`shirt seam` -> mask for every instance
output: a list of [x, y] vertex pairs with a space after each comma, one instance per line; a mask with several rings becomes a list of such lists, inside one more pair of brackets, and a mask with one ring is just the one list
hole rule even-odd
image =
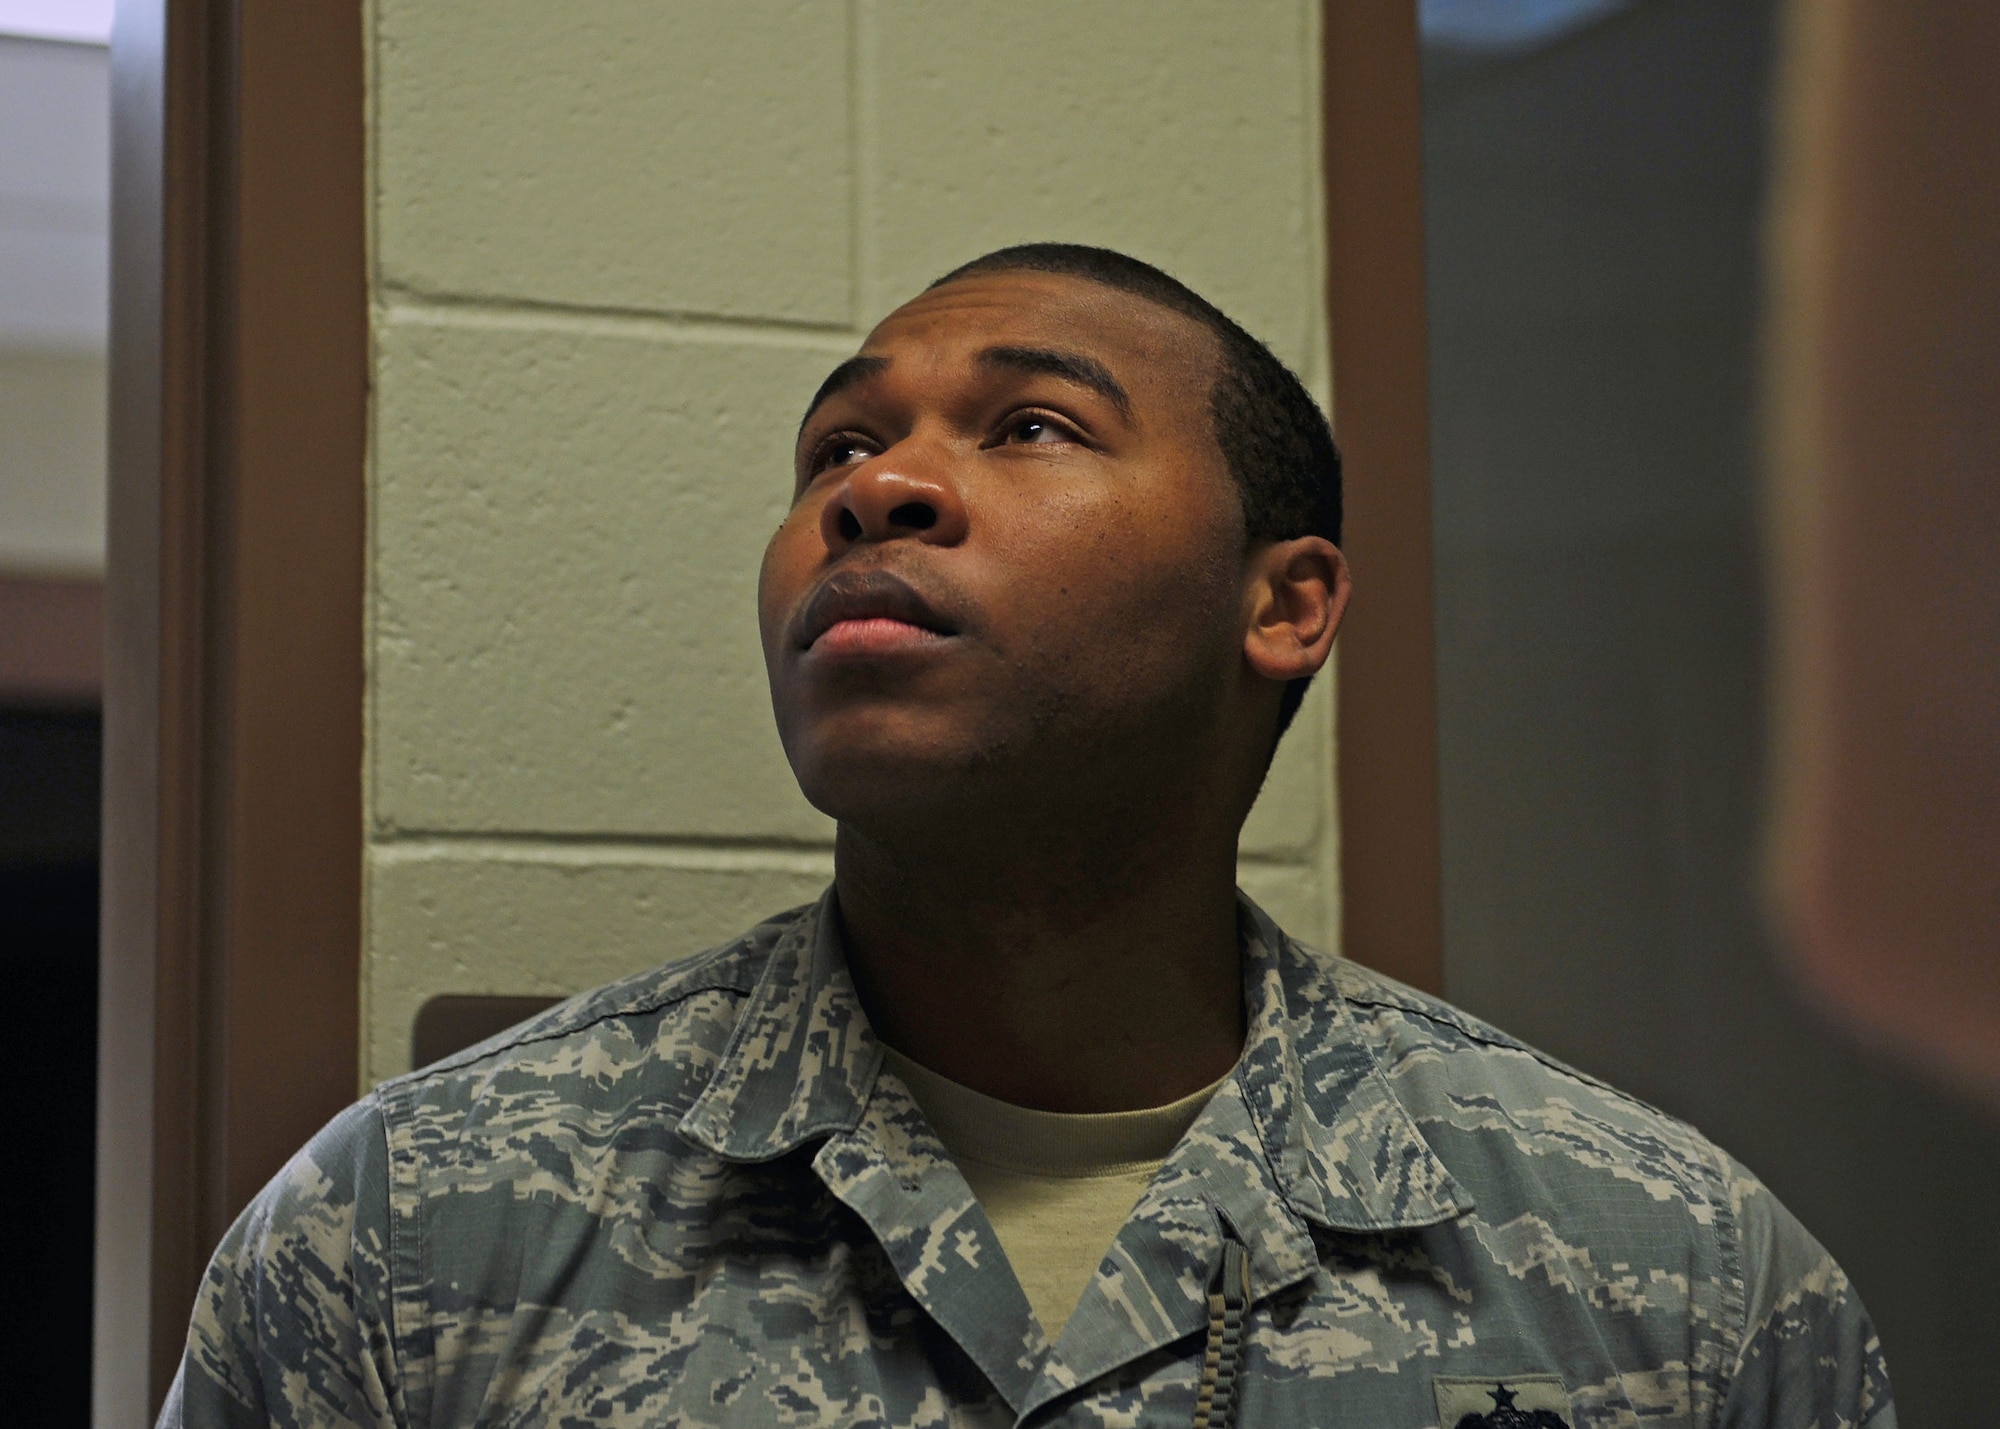
[[[432, 1423], [434, 1366], [431, 1357], [420, 1349], [417, 1326], [408, 1324], [403, 1301], [407, 1273], [408, 1292], [414, 1297], [427, 1282], [424, 1274], [420, 1180], [414, 1157], [399, 1141], [399, 1126], [390, 1106], [400, 1088], [378, 1089], [368, 1095], [381, 1126], [387, 1167], [385, 1181], [386, 1217], [390, 1243], [387, 1307], [391, 1343], [395, 1346], [403, 1389], [404, 1411], [413, 1426], [418, 1421], [412, 1390], [421, 1396], [424, 1425]], [[399, 1176], [407, 1182], [414, 1203], [407, 1227], [395, 1204]]]
[[1714, 1178], [1715, 1189], [1713, 1199], [1717, 1221], [1718, 1278], [1722, 1286], [1724, 1321], [1736, 1325], [1735, 1344], [1722, 1344], [1712, 1422], [1718, 1425], [1724, 1421], [1728, 1399], [1750, 1334], [1749, 1299], [1745, 1282], [1742, 1225], [1734, 1210], [1730, 1187], [1732, 1181], [1724, 1152], [1717, 1146], [1706, 1144], [1706, 1167]]
[[[269, 1410], [263, 1368], [268, 1353], [261, 1315], [252, 1321], [252, 1387], [255, 1399], [246, 1399], [233, 1381], [241, 1370], [241, 1365], [232, 1365], [230, 1375], [211, 1373], [206, 1378], [248, 1414], [268, 1416]], [[244, 1242], [246, 1248], [261, 1247], [270, 1237], [271, 1212], [269, 1204], [261, 1198], [251, 1204], [249, 1222], [245, 1229]], [[253, 1283], [248, 1299], [254, 1306], [270, 1290], [275, 1291], [267, 1257], [259, 1251], [251, 1258]], [[206, 1293], [211, 1272], [205, 1273], [201, 1293]], [[182, 1360], [184, 1366], [193, 1356], [184, 1350]]]
[[1344, 1000], [1354, 1005], [1419, 1017], [1435, 1026], [1449, 1027], [1484, 1048], [1520, 1053], [1552, 1072], [1608, 1095], [1623, 1104], [1666, 1119], [1692, 1132], [1695, 1128], [1666, 1111], [1497, 1029], [1485, 1029], [1477, 1024], [1451, 1017], [1418, 1005], [1400, 1001], [1379, 1000], [1362, 995], [1343, 993]]
[[[406, 1088], [418, 1087], [474, 1067], [486, 1060], [542, 1042], [557, 1040], [619, 1018], [639, 1016], [669, 1008], [707, 992], [729, 991], [745, 997], [754, 989], [756, 978], [742, 976], [741, 968], [708, 970], [689, 967], [680, 975], [690, 975], [698, 970], [708, 974], [653, 994], [636, 995], [632, 1000], [616, 1003], [579, 1021], [560, 1021], [546, 1029], [526, 1030], [500, 1044], [475, 1052], [470, 1049], [387, 1081], [378, 1089], [399, 1092]], [[733, 954], [740, 961], [743, 950], [727, 946], [712, 951], [717, 964], [727, 962]]]
[[952, 1152], [953, 1161], [961, 1165], [971, 1164], [985, 1169], [1023, 1178], [1058, 1181], [1079, 1181], [1112, 1179], [1139, 1171], [1157, 1172], [1171, 1156], [1122, 1162], [1105, 1167], [1073, 1172], [1027, 1169], [973, 1155]]

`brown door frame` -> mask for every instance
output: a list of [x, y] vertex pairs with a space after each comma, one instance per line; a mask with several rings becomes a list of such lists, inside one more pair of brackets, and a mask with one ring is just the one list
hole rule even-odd
[[1335, 422], [1347, 475], [1344, 549], [1353, 570], [1356, 593], [1337, 647], [1337, 772], [1340, 814], [1343, 952], [1419, 988], [1441, 992], [1443, 979], [1424, 258], [1421, 49], [1414, 0], [1324, 0], [1323, 147], [1327, 207], [1328, 307], [1334, 378]]
[[112, 47], [113, 137], [111, 404], [105, 695], [106, 741], [93, 1421], [108, 1426], [151, 1419], [176, 1368], [192, 1297], [212, 1246], [258, 1186], [356, 1090], [361, 890], [364, 484], [367, 348], [361, 7], [350, 0], [118, 0]]
[[0, 701], [12, 707], [96, 710], [102, 705], [103, 581], [95, 576], [0, 575]]

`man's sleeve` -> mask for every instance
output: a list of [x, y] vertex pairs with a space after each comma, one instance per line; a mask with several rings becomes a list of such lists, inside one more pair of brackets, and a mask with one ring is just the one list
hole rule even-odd
[[1882, 1347], [1869, 1316], [1842, 1269], [1750, 1172], [1725, 1156], [1744, 1284], [1744, 1316], [1740, 1344], [1720, 1421], [1724, 1429], [1896, 1429], [1896, 1415]]
[[390, 1309], [387, 1150], [381, 1113], [366, 1100], [336, 1118], [261, 1192], [230, 1230], [207, 1269], [194, 1308], [183, 1362], [162, 1412], [159, 1429], [247, 1429], [269, 1425], [297, 1429], [339, 1425], [406, 1429]]

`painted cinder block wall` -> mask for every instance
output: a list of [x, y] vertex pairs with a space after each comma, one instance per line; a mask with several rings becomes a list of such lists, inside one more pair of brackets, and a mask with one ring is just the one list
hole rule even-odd
[[[371, 0], [373, 394], [364, 1083], [407, 1069], [413, 1016], [431, 995], [564, 993], [696, 951], [817, 893], [831, 873], [831, 825], [797, 794], [769, 714], [752, 606], [757, 559], [788, 498], [790, 433], [817, 381], [881, 315], [951, 265], [1005, 242], [1049, 238], [1110, 244], [1166, 266], [1238, 316], [1325, 396], [1315, 0], [1012, 0], [1008, 3], [544, 0]], [[1243, 884], [1299, 935], [1327, 941], [1338, 927], [1330, 681], [1323, 679], [1286, 742], [1243, 842]]]

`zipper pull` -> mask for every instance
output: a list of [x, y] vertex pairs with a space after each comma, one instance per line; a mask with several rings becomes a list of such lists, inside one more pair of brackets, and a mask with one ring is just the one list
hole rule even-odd
[[1225, 1232], [1221, 1259], [1211, 1280], [1208, 1296], [1208, 1333], [1193, 1424], [1194, 1429], [1232, 1429], [1238, 1400], [1245, 1348], [1244, 1324], [1249, 1302], [1249, 1257], [1243, 1245]]

